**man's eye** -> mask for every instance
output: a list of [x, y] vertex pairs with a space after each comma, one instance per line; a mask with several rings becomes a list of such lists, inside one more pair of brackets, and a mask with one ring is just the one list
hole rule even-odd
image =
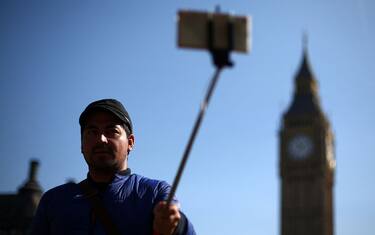
[[108, 130], [108, 134], [110, 134], [112, 136], [116, 135], [120, 135], [121, 133], [121, 131], [117, 128], [112, 128]]
[[98, 134], [98, 130], [94, 129], [88, 129], [85, 131], [86, 135], [87, 135], [91, 136], [96, 135]]

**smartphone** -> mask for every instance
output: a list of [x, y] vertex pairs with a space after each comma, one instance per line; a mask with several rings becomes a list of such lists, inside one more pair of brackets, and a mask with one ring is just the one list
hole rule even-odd
[[250, 29], [251, 18], [247, 16], [237, 16], [221, 13], [211, 13], [200, 11], [192, 11], [182, 10], [178, 12], [178, 46], [184, 48], [207, 49], [234, 51], [244, 53], [248, 52], [250, 48], [248, 36]]

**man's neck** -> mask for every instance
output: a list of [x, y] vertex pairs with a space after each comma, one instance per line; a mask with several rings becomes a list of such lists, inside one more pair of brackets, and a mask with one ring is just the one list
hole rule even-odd
[[130, 174], [130, 170], [131, 169], [127, 168], [119, 171], [106, 171], [93, 169], [89, 169], [89, 175], [92, 180], [97, 183], [108, 183], [112, 182], [113, 179], [117, 173], [122, 174], [126, 174], [124, 175]]
[[106, 171], [94, 169], [89, 169], [89, 175], [94, 182], [101, 183], [108, 183], [112, 181], [116, 173], [115, 171]]

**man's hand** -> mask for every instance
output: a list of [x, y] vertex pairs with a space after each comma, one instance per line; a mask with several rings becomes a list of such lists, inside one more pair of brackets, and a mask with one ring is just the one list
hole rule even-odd
[[153, 230], [160, 235], [172, 235], [178, 224], [181, 218], [177, 205], [172, 205], [174, 204], [169, 205], [164, 201], [162, 201], [157, 204], [154, 209], [154, 215]]

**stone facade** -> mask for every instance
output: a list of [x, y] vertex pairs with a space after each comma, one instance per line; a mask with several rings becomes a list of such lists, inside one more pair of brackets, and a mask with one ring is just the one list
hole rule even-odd
[[24, 185], [20, 187], [17, 193], [13, 194], [0, 194], [0, 235], [22, 235], [27, 234], [30, 229], [33, 217], [35, 213], [40, 199], [42, 194], [42, 190], [37, 180], [37, 174], [39, 162], [35, 161], [31, 161], [30, 166], [29, 172], [29, 176]]

